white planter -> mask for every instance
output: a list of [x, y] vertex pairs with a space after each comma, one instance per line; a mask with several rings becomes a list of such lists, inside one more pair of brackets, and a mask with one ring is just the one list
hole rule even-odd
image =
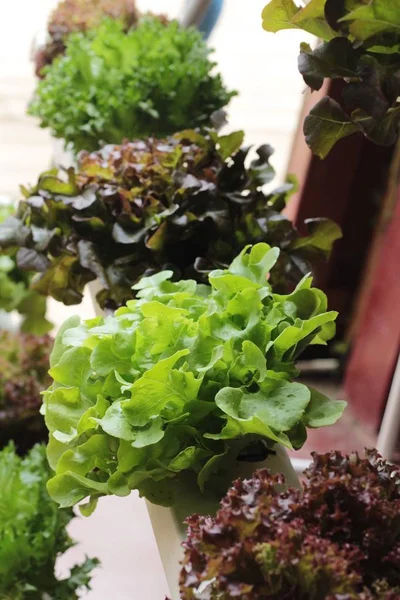
[[[199, 489], [192, 487], [173, 507], [169, 508], [158, 506], [146, 501], [150, 518], [169, 588], [171, 600], [179, 600], [179, 584], [180, 562], [183, 556], [182, 543], [185, 538], [186, 530], [184, 523], [187, 517], [195, 513], [203, 515], [213, 515], [218, 510], [219, 504], [216, 500], [202, 495]], [[277, 444], [274, 448], [276, 454], [268, 457], [265, 461], [257, 463], [237, 462], [237, 469], [233, 478], [249, 478], [257, 470], [261, 468], [268, 468], [272, 474], [283, 473], [289, 487], [300, 487], [299, 481], [284, 447]]]
[[[219, 503], [214, 497], [202, 494], [197, 486], [191, 486], [174, 506], [170, 508], [159, 506], [146, 501], [147, 507], [169, 588], [171, 600], [179, 600], [179, 583], [180, 563], [183, 553], [181, 544], [185, 538], [186, 530], [184, 522], [191, 514], [211, 515], [215, 514], [219, 507]], [[269, 456], [264, 462], [251, 462], [237, 461], [235, 471], [232, 477], [232, 482], [238, 478], [249, 478], [257, 469], [266, 468], [273, 474], [281, 473], [285, 476], [287, 487], [300, 487], [299, 481], [285, 448], [278, 444], [274, 446], [275, 454]], [[96, 316], [101, 316], [105, 313], [99, 306], [96, 300], [96, 294], [102, 288], [97, 280], [88, 284]]]

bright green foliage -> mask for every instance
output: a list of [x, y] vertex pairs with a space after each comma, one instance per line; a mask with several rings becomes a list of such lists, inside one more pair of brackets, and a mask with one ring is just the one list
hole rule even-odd
[[[52, 324], [45, 319], [46, 307], [46, 298], [32, 290], [29, 289], [31, 274], [18, 268], [16, 256], [16, 251], [11, 251], [11, 254], [0, 254], [0, 309], [9, 312], [16, 310], [23, 316], [23, 321], [21, 327], [22, 331], [41, 335], [47, 332], [52, 328]], [[0, 224], [12, 215], [14, 208], [10, 205], [0, 205]]]
[[55, 562], [57, 557], [74, 544], [66, 532], [66, 526], [73, 517], [72, 510], [60, 509], [50, 498], [46, 489], [46, 482], [49, 476], [49, 471], [44, 446], [35, 446], [24, 460], [17, 456], [12, 445], [0, 451], [0, 600], [73, 600], [78, 598], [77, 591], [89, 588], [91, 570], [98, 564], [98, 560], [88, 559], [81, 565], [73, 567], [70, 579], [58, 580], [55, 574]]
[[146, 17], [141, 20], [137, 27], [126, 33], [120, 23], [110, 20], [104, 22], [96, 30], [71, 35], [68, 41], [66, 54], [44, 70], [45, 78], [39, 84], [35, 98], [30, 107], [30, 113], [39, 117], [43, 127], [49, 127], [54, 135], [70, 143], [74, 151], [98, 149], [102, 142], [111, 143], [120, 143], [126, 138], [131, 139], [153, 135], [160, 137], [185, 128], [208, 124], [212, 113], [226, 105], [234, 94], [225, 89], [220, 75], [210, 73], [215, 65], [209, 58], [211, 52], [198, 31], [181, 27], [176, 21], [166, 24], [156, 17]]
[[275, 295], [266, 279], [278, 258], [279, 250], [261, 243], [244, 249], [227, 270], [214, 270], [209, 276], [210, 287], [188, 280], [175, 283], [170, 281], [172, 272], [166, 271], [141, 280], [135, 287], [139, 296], [110, 317], [94, 319], [81, 323], [78, 317], [68, 320], [58, 335], [52, 356], [50, 374], [55, 381], [44, 396], [45, 419], [51, 435], [48, 450], [50, 463], [56, 473], [48, 485], [49, 493], [62, 506], [71, 506], [87, 496], [93, 501], [84, 510], [90, 512], [99, 496], [106, 494], [126, 495], [134, 488], [155, 503], [170, 505], [183, 484], [190, 480], [217, 493], [221, 491], [217, 486], [238, 455], [256, 453], [264, 458], [271, 446], [278, 442], [289, 448], [300, 448], [307, 436], [305, 428], [333, 424], [340, 416], [346, 403], [329, 401], [326, 397], [302, 384], [293, 382], [296, 358], [308, 344], [322, 344], [333, 336], [336, 313], [327, 311], [327, 299], [321, 291], [311, 287], [311, 278], [306, 276], [290, 295]]
[[317, 103], [305, 121], [304, 129], [307, 143], [316, 154], [323, 158], [329, 153], [337, 141], [359, 131], [378, 145], [391, 145], [397, 140], [400, 120], [400, 104], [398, 100], [400, 93], [400, 0], [312, 0], [302, 9], [291, 0], [272, 0], [263, 10], [263, 26], [268, 31], [274, 32], [285, 29], [302, 29], [317, 36], [324, 41], [314, 50], [306, 43], [301, 44], [298, 67], [306, 83], [313, 90], [320, 89], [325, 78], [342, 79], [345, 83], [342, 94], [342, 105], [327, 96]]

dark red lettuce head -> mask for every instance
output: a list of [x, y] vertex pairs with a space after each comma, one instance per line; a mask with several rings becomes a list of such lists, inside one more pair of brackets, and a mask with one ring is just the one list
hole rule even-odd
[[9, 441], [13, 440], [19, 453], [24, 453], [32, 447], [35, 443], [47, 441], [47, 433], [42, 416], [39, 412], [42, 403], [41, 394], [51, 383], [51, 379], [48, 374], [49, 366], [49, 356], [54, 343], [50, 336], [38, 336], [27, 334], [2, 331], [0, 335], [0, 448], [4, 447]]
[[278, 493], [284, 478], [270, 475], [267, 470], [258, 471], [250, 480], [236, 481], [222, 502], [220, 510], [215, 518], [192, 516], [188, 522], [189, 527], [180, 581], [182, 599], [232, 600], [238, 598], [247, 600], [399, 600], [400, 594], [400, 470], [383, 461], [376, 451], [367, 451], [364, 457], [354, 454], [348, 457], [336, 452], [323, 455], [314, 454], [314, 462], [306, 474], [307, 478], [302, 491], [292, 490]]
[[246, 244], [265, 242], [281, 249], [278, 265], [273, 270], [271, 283], [277, 293], [287, 293], [320, 261], [328, 256], [334, 240], [340, 237], [339, 227], [327, 219], [312, 219], [307, 223], [308, 235], [302, 237], [282, 212], [296, 185], [292, 180], [270, 192], [265, 192], [264, 185], [273, 179], [274, 171], [270, 163], [272, 149], [266, 145], [257, 148], [254, 159], [249, 159], [249, 147], [242, 147], [244, 135], [242, 131], [220, 136], [215, 129], [183, 131], [161, 140], [150, 138], [106, 146], [97, 152], [81, 154], [79, 168], [66, 172], [54, 170], [41, 175], [36, 186], [26, 190], [16, 215], [0, 226], [0, 248], [18, 250], [17, 259], [20, 268], [37, 273], [34, 289], [68, 305], [81, 302], [85, 285], [96, 278], [100, 283], [99, 303], [102, 307], [114, 309], [133, 297], [132, 287], [140, 278], [170, 268], [177, 279], [191, 278], [206, 283], [211, 269], [227, 267]]

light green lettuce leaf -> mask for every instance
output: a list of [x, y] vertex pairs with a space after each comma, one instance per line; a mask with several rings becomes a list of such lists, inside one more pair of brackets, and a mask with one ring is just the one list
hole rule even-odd
[[187, 402], [195, 398], [201, 383], [201, 379], [196, 379], [192, 373], [185, 373], [173, 368], [182, 357], [188, 354], [189, 350], [181, 350], [169, 358], [160, 361], [131, 386], [131, 399], [123, 401], [122, 409], [130, 424], [138, 427], [146, 425], [150, 418], [155, 414], [159, 414], [165, 410], [172, 410], [175, 416], [179, 415]]
[[224, 388], [217, 395], [215, 401], [218, 407], [226, 414], [233, 418], [245, 420], [256, 417], [276, 432], [286, 432], [296, 425], [302, 418], [311, 397], [309, 389], [303, 384], [279, 380], [267, 379], [259, 384], [259, 389], [252, 393], [241, 388]]
[[343, 412], [347, 405], [346, 401], [333, 401], [323, 394], [314, 388], [309, 388], [311, 393], [311, 400], [306, 410], [304, 417], [304, 424], [308, 427], [315, 428], [332, 425], [342, 416]]

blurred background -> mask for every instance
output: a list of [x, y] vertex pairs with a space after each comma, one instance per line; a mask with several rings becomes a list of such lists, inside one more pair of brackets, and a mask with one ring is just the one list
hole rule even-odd
[[[268, 34], [261, 27], [261, 12], [266, 0], [252, 0], [246, 5], [234, 0], [227, 0], [220, 19], [209, 40], [228, 88], [239, 90], [229, 107], [229, 129], [244, 129], [248, 144], [269, 143], [276, 149], [272, 161], [281, 183], [288, 172], [296, 173], [300, 183], [299, 191], [287, 212], [300, 228], [305, 218], [324, 216], [334, 219], [344, 230], [344, 239], [337, 244], [330, 262], [319, 274], [317, 283], [327, 292], [331, 307], [340, 311], [337, 340], [324, 353], [306, 355], [303, 365], [303, 377], [314, 382], [334, 397], [346, 397], [351, 405], [339, 425], [311, 434], [300, 456], [307, 458], [311, 450], [325, 450], [333, 446], [346, 451], [375, 445], [396, 365], [400, 346], [399, 266], [400, 249], [398, 232], [399, 214], [386, 208], [391, 205], [387, 185], [393, 150], [379, 148], [358, 137], [344, 140], [323, 163], [311, 155], [304, 142], [302, 131], [303, 117], [317, 98], [305, 91], [304, 82], [297, 69], [297, 58], [300, 41], [312, 41], [301, 30]], [[20, 184], [34, 184], [37, 174], [49, 167], [53, 149], [49, 132], [38, 127], [35, 119], [25, 114], [36, 82], [30, 57], [34, 39], [42, 36], [49, 13], [56, 4], [56, 0], [19, 0], [8, 4], [0, 24], [0, 195], [18, 201]], [[71, 527], [72, 534], [81, 542], [59, 568], [64, 571], [75, 557], [86, 554], [99, 556], [104, 566], [94, 579], [93, 591], [87, 596], [91, 600], [107, 600], [112, 593], [117, 600], [162, 600], [167, 589], [145, 505], [132, 494], [125, 499], [105, 498], [90, 520], [76, 520]], [[184, 3], [178, 0], [140, 0], [139, 9], [165, 13], [172, 17], [180, 17]], [[49, 318], [58, 325], [69, 315], [77, 312], [75, 307], [67, 307], [50, 300]], [[86, 297], [78, 312], [82, 318], [93, 316], [93, 306]]]
[[[229, 129], [244, 129], [247, 143], [270, 143], [275, 149], [273, 163], [280, 180], [284, 179], [303, 98], [304, 83], [297, 71], [296, 60], [300, 41], [304, 39], [302, 32], [274, 36], [266, 35], [261, 26], [261, 12], [265, 2], [261, 0], [252, 0], [252, 10], [243, 10], [242, 3], [229, 0], [225, 5], [222, 16], [210, 39], [210, 43], [215, 49], [215, 57], [228, 87], [240, 91], [229, 107]], [[34, 39], [42, 37], [49, 13], [58, 3], [54, 0], [20, 0], [7, 5], [7, 15], [0, 22], [0, 195], [18, 201], [20, 184], [34, 183], [37, 175], [49, 166], [53, 150], [49, 132], [38, 127], [35, 119], [26, 115], [26, 107], [32, 95], [36, 82], [30, 57]], [[112, 595], [119, 600], [162, 600], [168, 589], [144, 504], [132, 495], [123, 499], [103, 499], [92, 518], [76, 520], [71, 524], [71, 535], [82, 542], [77, 548], [69, 551], [69, 558], [59, 566], [62, 572], [78, 558], [86, 554], [100, 557], [103, 567], [94, 578], [93, 590], [87, 597], [93, 600], [106, 600]], [[142, 0], [138, 2], [138, 8], [179, 17], [185, 3], [178, 0]], [[77, 307], [66, 307], [50, 299], [49, 319], [59, 325], [68, 315], [77, 313]], [[87, 297], [78, 310], [83, 318], [93, 316], [91, 300]]]
[[[269, 143], [275, 148], [274, 165], [281, 179], [285, 173], [302, 100], [302, 93], [305, 87], [296, 65], [299, 43], [304, 40], [304, 33], [284, 33], [276, 36], [268, 35], [261, 29], [261, 12], [265, 3], [261, 0], [252, 0], [252, 10], [244, 10], [240, 3], [226, 1], [221, 18], [210, 39], [210, 43], [215, 49], [215, 58], [229, 88], [238, 90], [239, 94], [232, 102], [229, 108], [230, 128], [244, 129], [248, 143]], [[1, 80], [0, 99], [1, 138], [0, 165], [1, 172], [0, 193], [17, 198], [19, 184], [34, 181], [38, 173], [49, 164], [51, 153], [50, 139], [47, 131], [38, 130], [35, 119], [25, 115], [26, 107], [34, 89], [35, 81], [30, 55], [34, 38], [43, 35], [48, 14], [57, 3], [53, 0], [42, 0], [38, 3], [21, 0], [7, 7], [7, 16], [0, 25], [0, 76]], [[166, 13], [171, 17], [179, 17], [185, 3], [178, 0], [142, 0], [137, 3], [140, 9]]]

